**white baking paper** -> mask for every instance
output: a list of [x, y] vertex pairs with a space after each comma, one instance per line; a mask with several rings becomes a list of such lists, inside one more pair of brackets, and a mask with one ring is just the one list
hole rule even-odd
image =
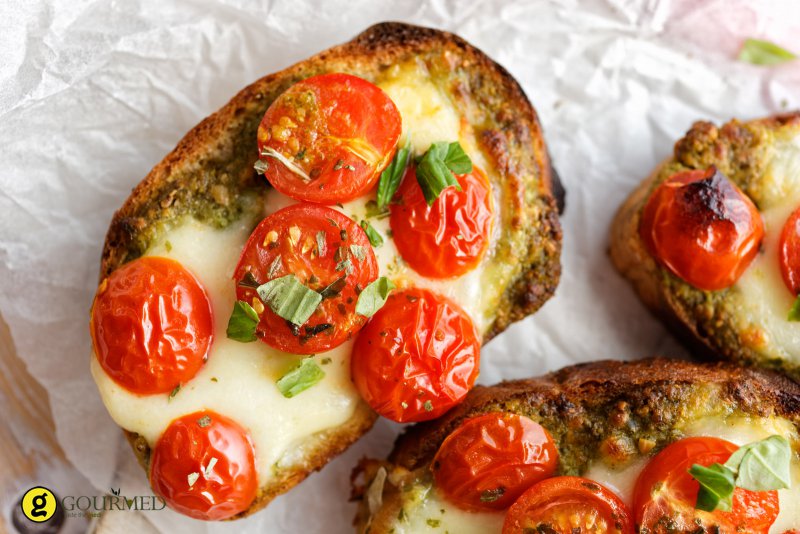
[[[684, 356], [683, 350], [644, 309], [607, 259], [607, 231], [613, 213], [631, 189], [671, 152], [673, 143], [697, 120], [748, 119], [800, 107], [800, 61], [770, 68], [741, 64], [735, 58], [744, 37], [764, 38], [800, 53], [800, 4], [792, 0], [759, 3], [751, 0], [671, 1], [412, 1], [323, 0], [197, 2], [156, 0], [18, 1], [0, 4], [0, 311], [11, 328], [18, 354], [49, 392], [59, 440], [71, 463], [102, 493], [113, 485], [128, 495], [147, 492], [145, 477], [101, 403], [88, 371], [88, 311], [95, 288], [101, 247], [110, 217], [136, 184], [190, 128], [255, 79], [353, 37], [375, 21], [398, 20], [455, 31], [507, 68], [519, 81], [538, 110], [552, 156], [567, 191], [567, 208], [563, 218], [563, 275], [556, 295], [537, 315], [520, 322], [485, 347], [480, 382], [535, 375], [576, 362], [605, 358], [636, 358], [658, 353]], [[355, 506], [348, 502], [350, 471], [362, 455], [384, 456], [400, 426], [380, 421], [369, 435], [326, 468], [252, 518], [231, 524], [203, 524], [167, 511], [143, 515], [163, 532], [350, 532]]]

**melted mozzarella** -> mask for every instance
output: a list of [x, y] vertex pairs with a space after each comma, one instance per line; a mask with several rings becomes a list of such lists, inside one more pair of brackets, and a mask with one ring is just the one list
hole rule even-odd
[[761, 252], [735, 286], [736, 307], [739, 315], [739, 328], [743, 342], [767, 356], [787, 360], [795, 364], [800, 364], [800, 323], [787, 321], [787, 315], [794, 301], [794, 297], [784, 283], [781, 273], [778, 256], [779, 238], [785, 223], [793, 211], [800, 206], [800, 135], [785, 139], [775, 140], [768, 155], [770, 162], [766, 169], [759, 193], [765, 230], [765, 235]]
[[303, 456], [303, 445], [313, 434], [344, 424], [353, 414], [360, 398], [350, 379], [349, 358], [352, 342], [346, 343], [328, 352], [316, 355], [317, 362], [330, 357], [331, 362], [320, 366], [326, 375], [320, 382], [294, 398], [285, 398], [276, 387], [276, 381], [301, 360], [301, 356], [290, 355], [271, 348], [262, 342], [242, 343], [226, 338], [226, 328], [235, 300], [233, 272], [243, 247], [253, 227], [253, 220], [239, 221], [222, 231], [187, 218], [182, 224], [164, 233], [159, 241], [148, 250], [147, 255], [170, 257], [178, 261], [198, 278], [207, 291], [214, 312], [214, 336], [207, 363], [171, 400], [166, 394], [142, 396], [131, 393], [111, 380], [92, 356], [91, 370], [105, 404], [114, 420], [125, 429], [142, 435], [152, 447], [173, 419], [203, 409], [210, 409], [233, 419], [250, 431], [254, 443], [259, 481], [263, 485], [275, 470]]
[[427, 491], [422, 494], [420, 498], [413, 501], [404, 503], [402, 519], [398, 518], [393, 526], [395, 534], [415, 534], [423, 532], [435, 532], [455, 534], [483, 534], [495, 532], [501, 533], [505, 513], [501, 512], [491, 513], [466, 511], [450, 503], [433, 491]]

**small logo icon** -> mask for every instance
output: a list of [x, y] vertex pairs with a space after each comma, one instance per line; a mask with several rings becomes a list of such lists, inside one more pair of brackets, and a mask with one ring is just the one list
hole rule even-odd
[[31, 521], [38, 523], [42, 523], [49, 520], [55, 515], [58, 505], [57, 500], [53, 492], [46, 488], [41, 486], [37, 486], [28, 490], [24, 495], [20, 503], [22, 510], [24, 516]]

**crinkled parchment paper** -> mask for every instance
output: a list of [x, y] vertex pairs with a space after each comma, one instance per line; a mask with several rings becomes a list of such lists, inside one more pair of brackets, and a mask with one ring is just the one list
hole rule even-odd
[[[360, 0], [231, 1], [210, 3], [159, 0], [20, 2], [0, 6], [0, 307], [21, 358], [49, 392], [59, 440], [71, 462], [101, 492], [113, 485], [129, 495], [147, 492], [145, 477], [102, 405], [89, 374], [88, 312], [95, 287], [102, 241], [111, 216], [137, 182], [195, 125], [253, 80], [348, 39], [379, 20], [401, 20], [457, 32], [504, 66], [518, 79], [539, 112], [553, 159], [567, 190], [562, 280], [556, 295], [537, 315], [513, 326], [484, 349], [481, 383], [534, 375], [572, 363], [602, 358], [635, 358], [656, 353], [683, 355], [683, 350], [645, 310], [610, 265], [606, 254], [608, 224], [621, 200], [663, 158], [694, 120], [747, 119], [800, 107], [800, 62], [765, 69], [734, 60], [744, 37], [765, 38], [800, 52], [800, 5], [795, 2], [711, 1], [491, 1], [383, 2]], [[167, 511], [146, 514], [146, 518], [166, 533], [190, 527], [199, 532], [350, 532], [354, 506], [348, 502], [350, 470], [361, 455], [385, 455], [399, 427], [381, 421], [363, 441], [264, 511], [242, 522], [206, 525]]]

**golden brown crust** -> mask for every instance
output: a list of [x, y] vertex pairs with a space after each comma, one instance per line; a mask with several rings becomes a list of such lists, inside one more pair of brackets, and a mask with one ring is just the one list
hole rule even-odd
[[[229, 103], [194, 127], [133, 191], [111, 222], [103, 251], [100, 272], [101, 279], [126, 262], [141, 255], [160, 229], [186, 214], [223, 226], [243, 213], [246, 203], [264, 193], [264, 186], [251, 169], [256, 158], [255, 139], [259, 120], [273, 99], [296, 81], [321, 72], [344, 71], [373, 80], [383, 69], [410, 57], [433, 56], [459, 76], [452, 76], [452, 93], [462, 96], [461, 107], [485, 124], [479, 138], [482, 147], [503, 178], [501, 186], [510, 206], [508, 224], [514, 237], [503, 254], [524, 266], [521, 273], [504, 292], [497, 316], [484, 342], [508, 326], [539, 308], [554, 292], [560, 273], [560, 230], [553, 190], [563, 191], [552, 173], [538, 118], [517, 82], [501, 67], [459, 37], [448, 33], [399, 23], [384, 23], [371, 27], [351, 41], [328, 50], [284, 70], [261, 78], [241, 91]], [[339, 454], [373, 425], [376, 415], [362, 402], [348, 423], [315, 437], [302, 464], [285, 468], [276, 481], [261, 489], [257, 500], [243, 516], [257, 510]], [[146, 470], [150, 452], [145, 440], [135, 434], [125, 432], [141, 464]]]
[[370, 514], [366, 499], [362, 499], [356, 521], [359, 532], [364, 532], [369, 522], [372, 533], [387, 532], [386, 526], [392, 524], [402, 506], [403, 484], [429, 483], [429, 465], [443, 440], [467, 418], [494, 411], [512, 412], [530, 417], [546, 427], [559, 447], [559, 474], [581, 475], [591, 461], [600, 460], [622, 465], [640, 454], [650, 454], [681, 437], [681, 425], [693, 419], [705, 416], [726, 417], [732, 415], [785, 418], [800, 431], [800, 385], [776, 373], [754, 370], [726, 363], [700, 364], [679, 360], [652, 358], [633, 362], [603, 361], [571, 366], [541, 377], [503, 382], [494, 386], [474, 388], [463, 403], [438, 420], [415, 425], [398, 438], [387, 462], [365, 460], [359, 468], [366, 486], [356, 487], [356, 498], [360, 497], [382, 466], [394, 481], [384, 485], [381, 507]]

